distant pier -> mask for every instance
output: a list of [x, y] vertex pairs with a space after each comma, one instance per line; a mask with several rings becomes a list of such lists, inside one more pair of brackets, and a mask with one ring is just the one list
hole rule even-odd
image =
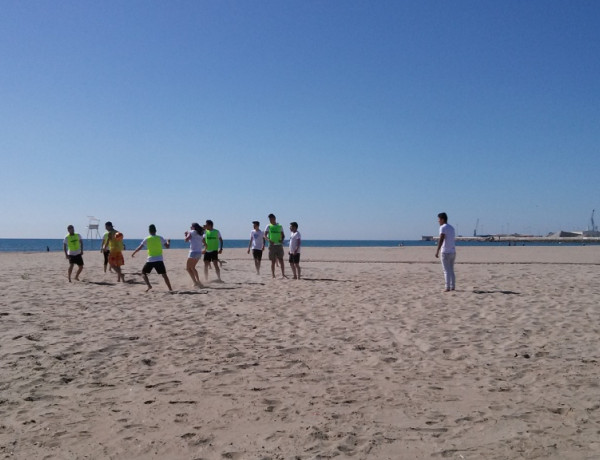
[[[535, 243], [556, 243], [587, 244], [600, 244], [600, 237], [568, 236], [555, 236], [553, 235], [544, 237], [540, 236], [505, 235], [484, 235], [482, 236], [473, 236], [469, 237], [461, 236], [456, 237], [456, 242], [486, 242], [518, 244]], [[422, 241], [436, 241], [440, 238], [437, 236], [422, 236]]]

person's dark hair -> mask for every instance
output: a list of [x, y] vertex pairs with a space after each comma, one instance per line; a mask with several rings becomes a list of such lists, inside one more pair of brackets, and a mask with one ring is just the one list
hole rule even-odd
[[298, 223], [296, 222], [292, 222], [291, 221], [290, 226], [295, 228], [298, 229]]
[[274, 214], [273, 215], [272, 213], [268, 215], [269, 220], [271, 218], [276, 218]]
[[253, 221], [252, 223], [253, 225], [257, 225], [260, 226], [260, 222], [258, 221]]
[[149, 227], [149, 231], [151, 234], [156, 233], [156, 228], [154, 224], [150, 224]]
[[200, 235], [202, 235], [204, 230], [203, 231], [203, 227], [201, 226], [196, 222], [195, 222], [191, 224], [191, 227]]
[[108, 226], [112, 227], [113, 225], [111, 221], [107, 221], [105, 224], [105, 226]]
[[448, 217], [446, 213], [444, 212], [438, 214], [438, 218], [442, 219], [446, 222], [448, 221]]
[[212, 220], [206, 220], [206, 224], [209, 225], [214, 225]]

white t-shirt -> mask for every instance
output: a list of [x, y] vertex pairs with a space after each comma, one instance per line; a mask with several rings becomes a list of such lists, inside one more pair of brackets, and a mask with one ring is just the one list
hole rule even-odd
[[301, 243], [301, 236], [300, 232], [296, 231], [291, 233], [289, 241], [289, 249], [291, 253], [300, 253]]
[[190, 241], [189, 239], [190, 247], [190, 251], [193, 252], [202, 252], [203, 248], [203, 236], [199, 234], [196, 230], [191, 230], [190, 234], [191, 236]]
[[442, 225], [441, 224], [439, 233], [440, 235], [444, 234], [445, 236], [441, 249], [441, 253], [455, 253], [455, 230], [450, 224], [446, 223]]
[[264, 232], [260, 230], [253, 230], [252, 229], [250, 239], [251, 237], [251, 249], [254, 250], [262, 250], [264, 245]]

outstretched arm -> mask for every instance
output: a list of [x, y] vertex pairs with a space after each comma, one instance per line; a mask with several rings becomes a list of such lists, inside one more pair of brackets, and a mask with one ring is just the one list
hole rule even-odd
[[142, 242], [134, 251], [132, 254], [132, 257], [134, 257], [136, 253], [142, 249], [144, 245]]

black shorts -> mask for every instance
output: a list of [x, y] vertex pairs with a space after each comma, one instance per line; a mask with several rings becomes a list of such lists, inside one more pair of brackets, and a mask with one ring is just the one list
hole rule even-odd
[[166, 274], [166, 268], [163, 261], [157, 261], [155, 262], [146, 262], [142, 270], [143, 275], [144, 274], [148, 274], [153, 270], [151, 269], [155, 269], [158, 274]]
[[218, 261], [218, 251], [214, 251], [210, 252], [206, 252], [203, 259], [205, 262]]
[[252, 254], [253, 252], [253, 258], [257, 260], [261, 260], [262, 258], [263, 250], [253, 249]]
[[104, 264], [106, 265], [108, 264], [108, 260], [110, 251], [108, 249], [103, 251], [104, 260]]
[[77, 254], [79, 255], [69, 255], [68, 257], [70, 265], [71, 264], [75, 264], [79, 266], [83, 266], [84, 264], [83, 259], [81, 254]]
[[289, 262], [293, 264], [299, 264], [300, 260], [300, 253], [295, 253], [297, 254], [290, 254], [289, 257]]

